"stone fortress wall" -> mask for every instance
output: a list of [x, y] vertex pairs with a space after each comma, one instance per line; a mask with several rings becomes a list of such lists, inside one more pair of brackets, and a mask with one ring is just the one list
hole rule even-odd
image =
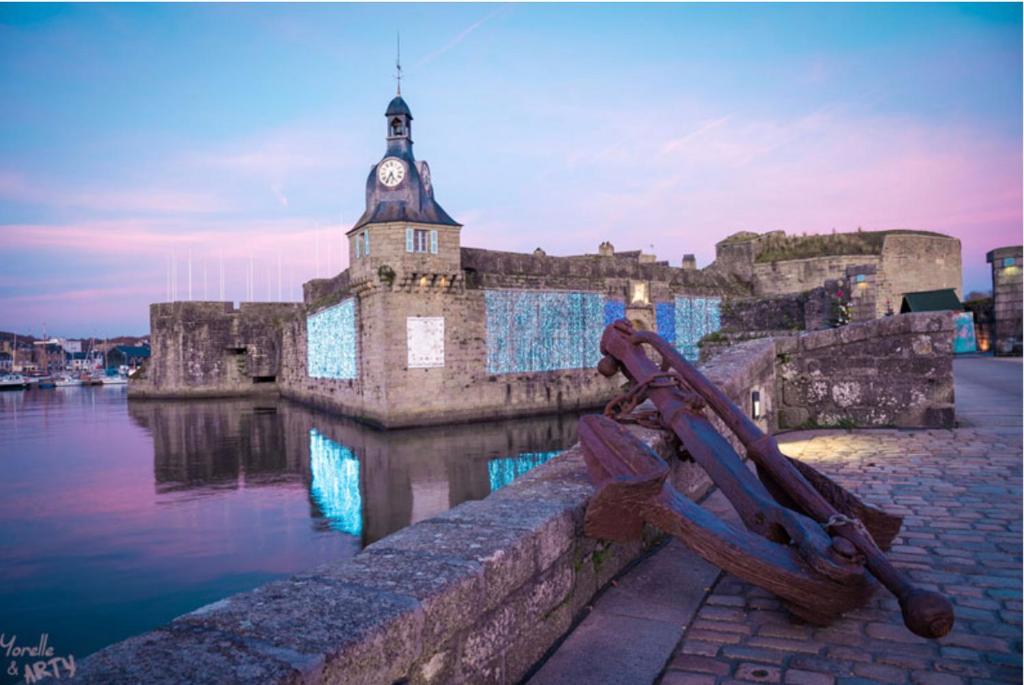
[[849, 303], [852, 321], [866, 321], [898, 312], [905, 293], [953, 288], [959, 298], [962, 294], [961, 246], [958, 239], [926, 231], [892, 230], [789, 237], [782, 230], [761, 234], [745, 232], [735, 234], [716, 244], [716, 260], [710, 268], [750, 282], [752, 297], [728, 301], [722, 327], [734, 330], [799, 330], [815, 330], [829, 326], [831, 299], [840, 296]]
[[[724, 294], [744, 293], [742, 285], [719, 274], [671, 267], [665, 262], [642, 260], [639, 253], [552, 257], [458, 247], [456, 230], [438, 232], [438, 257], [410, 258], [401, 233], [389, 225], [384, 233], [371, 232], [371, 258], [355, 258], [346, 278], [313, 280], [304, 290], [309, 316], [352, 300], [356, 309], [355, 374], [350, 378], [313, 377], [308, 373], [309, 317], [298, 317], [285, 325], [280, 390], [284, 396], [390, 427], [524, 415], [590, 408], [604, 404], [616, 391], [620, 382], [595, 374], [600, 333], [609, 321], [626, 315], [643, 328], [658, 329], [658, 312], [673, 311], [677, 300], [717, 303]], [[438, 366], [411, 367], [409, 319], [443, 319], [443, 339]], [[535, 349], [504, 350], [516, 328], [551, 328], [556, 339], [538, 333], [518, 341]], [[578, 315], [574, 308], [588, 308], [578, 329], [562, 320]], [[456, 252], [458, 259], [445, 258], [447, 249]], [[510, 322], [511, 317], [528, 315], [528, 320]], [[674, 329], [662, 333], [674, 338]]]
[[282, 330], [303, 309], [298, 303], [242, 303], [237, 309], [231, 302], [175, 302], [150, 305], [152, 359], [132, 381], [129, 389], [131, 397], [210, 397], [237, 396], [277, 392], [276, 382], [282, 359]]

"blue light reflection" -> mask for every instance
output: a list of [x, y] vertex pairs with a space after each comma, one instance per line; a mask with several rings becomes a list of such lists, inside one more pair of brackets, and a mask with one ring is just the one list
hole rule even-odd
[[489, 460], [487, 466], [491, 493], [507, 485], [517, 478], [523, 475], [532, 469], [545, 463], [562, 451], [551, 451], [549, 452], [526, 452], [510, 457], [502, 457]]
[[360, 463], [352, 450], [322, 435], [315, 429], [310, 429], [310, 467], [312, 476], [311, 495], [331, 528], [357, 537], [361, 537], [363, 521], [360, 487]]

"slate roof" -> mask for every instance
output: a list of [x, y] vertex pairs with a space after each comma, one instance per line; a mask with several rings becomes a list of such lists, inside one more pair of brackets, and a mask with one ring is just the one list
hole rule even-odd
[[126, 358], [147, 358], [151, 356], [151, 351], [149, 346], [117, 346], [114, 348], [116, 352], [122, 355]]
[[410, 108], [400, 95], [391, 100], [386, 111], [385, 116], [404, 115], [408, 117], [411, 121], [413, 118]]
[[908, 293], [904, 295], [899, 313], [933, 311], [963, 311], [964, 307], [957, 297], [954, 288], [937, 290]]

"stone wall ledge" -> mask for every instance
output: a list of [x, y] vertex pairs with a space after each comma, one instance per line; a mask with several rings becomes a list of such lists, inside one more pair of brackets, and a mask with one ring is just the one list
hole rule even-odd
[[203, 387], [172, 387], [156, 388], [150, 384], [129, 380], [127, 391], [129, 398], [133, 400], [171, 400], [245, 398], [257, 398], [264, 397], [275, 398], [281, 395], [277, 383], [264, 383], [254, 384], [249, 388], [236, 388], [232, 389]]
[[[80, 662], [77, 683], [385, 683], [510, 683], [519, 681], [570, 628], [596, 593], [628, 564], [660, 540], [656, 531], [647, 531], [643, 539], [627, 544], [606, 543], [583, 536], [584, 509], [593, 493], [579, 444], [482, 500], [464, 503], [437, 517], [413, 525], [372, 544], [351, 559], [325, 565], [210, 604], [153, 631], [107, 647]], [[770, 340], [756, 340], [728, 349], [703, 371], [741, 403], [753, 382], [770, 389], [774, 349]], [[667, 434], [633, 426], [632, 430], [672, 465], [675, 487], [698, 498], [712, 487], [703, 470], [677, 456], [675, 443]]]
[[777, 369], [775, 395], [779, 427], [788, 429], [838, 426], [847, 427], [911, 427], [950, 428], [955, 424], [954, 390], [952, 362], [956, 312], [941, 311], [901, 314], [843, 327], [776, 339]]
[[[351, 560], [319, 566], [307, 572], [207, 605], [161, 628], [103, 649], [80, 663], [77, 683], [225, 683], [389, 683], [406, 678], [411, 682], [515, 682], [570, 626], [573, 618], [605, 583], [655, 539], [624, 545], [604, 544], [582, 536], [583, 514], [592, 491], [578, 445], [485, 499], [463, 504], [438, 517], [415, 524], [367, 547]], [[665, 434], [637, 428], [643, 440], [671, 460], [677, 461]]]

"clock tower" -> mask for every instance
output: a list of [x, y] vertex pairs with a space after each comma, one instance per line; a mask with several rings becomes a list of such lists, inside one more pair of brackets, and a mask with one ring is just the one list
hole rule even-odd
[[436, 201], [429, 167], [425, 161], [417, 161], [414, 156], [411, 129], [413, 118], [410, 108], [399, 92], [390, 102], [386, 110], [386, 150], [382, 159], [372, 167], [366, 181], [366, 209], [349, 232], [350, 266], [353, 282], [368, 281], [396, 285], [413, 276], [419, 283], [426, 274], [431, 279], [442, 275], [448, 283], [460, 272], [459, 246], [461, 224], [451, 218]]

